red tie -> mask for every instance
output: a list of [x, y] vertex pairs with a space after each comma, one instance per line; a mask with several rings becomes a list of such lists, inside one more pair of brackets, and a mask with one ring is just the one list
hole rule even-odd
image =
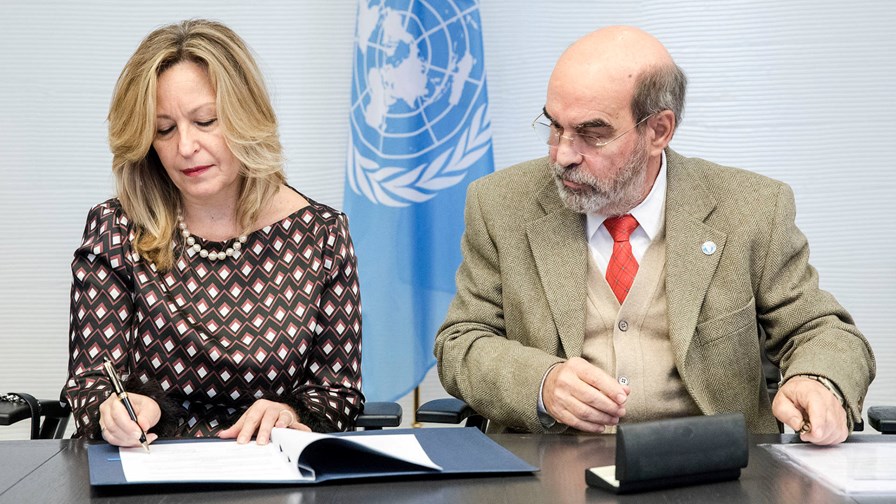
[[629, 213], [618, 217], [606, 218], [604, 224], [614, 241], [613, 250], [606, 272], [606, 279], [621, 305], [630, 289], [638, 269], [638, 264], [633, 254], [629, 239], [631, 234], [638, 226], [637, 220]]

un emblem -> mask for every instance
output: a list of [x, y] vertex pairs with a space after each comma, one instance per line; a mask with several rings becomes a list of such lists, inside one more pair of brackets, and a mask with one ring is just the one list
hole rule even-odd
[[347, 164], [347, 179], [352, 190], [377, 204], [398, 207], [424, 202], [464, 179], [468, 169], [487, 152], [492, 142], [487, 112], [485, 74], [481, 48], [481, 27], [477, 2], [468, 0], [373, 0], [359, 5], [350, 121], [351, 133]]

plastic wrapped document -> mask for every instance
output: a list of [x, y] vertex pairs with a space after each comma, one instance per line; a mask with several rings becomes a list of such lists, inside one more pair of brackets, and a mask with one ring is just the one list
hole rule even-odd
[[840, 493], [853, 494], [859, 493], [896, 495], [896, 443], [848, 442], [833, 446], [817, 446], [809, 444], [767, 444], [762, 446], [775, 455], [816, 478]]

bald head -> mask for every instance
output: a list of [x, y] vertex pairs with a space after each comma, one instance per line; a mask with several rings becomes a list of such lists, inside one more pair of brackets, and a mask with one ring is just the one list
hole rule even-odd
[[646, 32], [632, 27], [614, 26], [590, 33], [572, 44], [560, 57], [550, 78], [544, 114], [550, 124], [549, 155], [560, 196], [567, 208], [580, 213], [597, 212], [606, 215], [622, 215], [638, 205], [648, 194], [660, 171], [662, 155], [672, 138], [683, 108], [686, 79], [662, 44]]
[[[586, 114], [597, 106], [597, 111], [619, 116], [623, 111], [620, 107], [631, 110], [631, 114], [635, 120], [640, 120], [642, 116], [664, 108], [674, 111], [678, 123], [683, 106], [685, 79], [666, 48], [653, 36], [637, 28], [628, 26], [612, 26], [589, 33], [572, 44], [559, 58], [551, 75], [548, 87], [548, 103], [559, 100], [570, 106], [574, 106]], [[657, 96], [648, 97], [653, 110], [642, 110], [636, 99], [646, 91], [650, 94], [662, 93], [668, 95], [657, 102]], [[643, 89], [646, 80], [661, 80], [665, 82], [646, 82], [650, 86], [668, 89]]]
[[672, 64], [672, 59], [665, 47], [653, 36], [637, 28], [625, 26], [614, 26], [595, 31], [586, 35], [575, 42], [565, 51], [558, 61], [557, 67], [561, 69], [572, 66], [591, 71], [616, 72], [623, 74], [628, 73], [636, 75], [647, 68]]

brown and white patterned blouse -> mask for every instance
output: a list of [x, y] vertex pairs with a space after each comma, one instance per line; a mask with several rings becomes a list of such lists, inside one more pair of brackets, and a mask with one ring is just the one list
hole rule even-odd
[[[98, 437], [98, 405], [110, 394], [110, 385], [100, 371], [104, 356], [110, 358], [121, 373], [129, 376], [127, 389], [152, 396], [164, 406], [159, 428], [163, 435], [208, 436], [232, 425], [253, 402], [261, 397], [291, 404], [298, 411], [302, 421], [316, 430], [344, 430], [351, 427], [361, 408], [361, 307], [354, 252], [345, 215], [315, 201], [279, 222], [249, 234], [240, 257], [211, 261], [190, 250], [177, 257], [173, 269], [163, 274], [132, 250], [133, 228], [117, 199], [111, 199], [90, 210], [81, 245], [74, 253], [71, 297], [69, 378], [62, 396], [72, 406], [77, 436]], [[203, 248], [220, 251], [228, 242], [211, 242], [195, 237]], [[169, 430], [161, 429], [163, 421], [169, 423]]]

